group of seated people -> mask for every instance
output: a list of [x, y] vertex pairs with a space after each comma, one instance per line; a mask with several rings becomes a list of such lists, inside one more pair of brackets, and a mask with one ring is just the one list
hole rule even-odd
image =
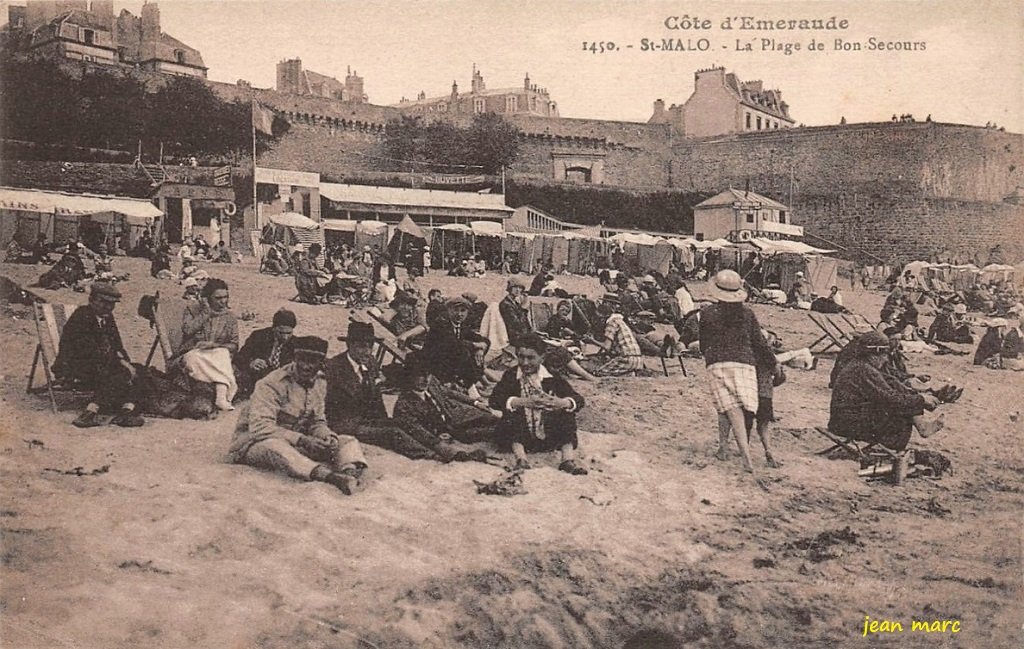
[[[294, 312], [283, 309], [275, 313], [271, 327], [254, 331], [240, 347], [236, 320], [230, 311], [228, 286], [213, 277], [204, 284], [199, 300], [188, 300], [183, 309], [180, 352], [168, 365], [193, 381], [212, 386], [214, 407], [233, 411], [235, 402], [244, 402], [230, 454], [235, 461], [280, 470], [300, 478], [327, 481], [350, 493], [357, 489], [364, 464], [359, 444], [372, 444], [412, 458], [443, 461], [489, 460], [481, 442], [490, 441], [513, 453], [520, 468], [528, 468], [526, 453], [543, 449], [562, 452], [561, 470], [579, 476], [587, 471], [575, 463], [575, 414], [585, 403], [563, 378], [540, 364], [548, 345], [536, 334], [523, 335], [514, 342], [516, 364], [505, 371], [485, 398], [465, 388], [480, 378], [480, 368], [472, 351], [485, 349], [488, 341], [464, 324], [470, 308], [464, 298], [451, 299], [424, 338], [422, 350], [406, 358], [403, 388], [391, 418], [387, 415], [381, 391], [382, 375], [372, 350], [377, 339], [370, 323], [352, 321], [347, 328], [344, 352], [327, 359], [327, 340], [293, 334], [298, 323]], [[83, 429], [107, 423], [101, 415], [114, 414], [108, 423], [126, 427], [143, 426], [147, 368], [131, 363], [120, 337], [113, 312], [122, 295], [111, 282], [93, 283], [88, 304], [74, 312], [64, 329], [54, 371], [60, 381], [93, 392], [90, 401], [73, 423]]]

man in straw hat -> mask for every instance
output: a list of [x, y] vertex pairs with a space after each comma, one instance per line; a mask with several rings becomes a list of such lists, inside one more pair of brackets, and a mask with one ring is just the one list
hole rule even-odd
[[309, 336], [294, 339], [294, 361], [269, 374], [257, 383], [251, 400], [244, 406], [240, 414], [229, 452], [230, 461], [286, 474], [297, 479], [326, 482], [351, 495], [362, 488], [361, 477], [367, 464], [358, 440], [348, 435], [334, 433], [327, 425], [325, 414], [326, 381], [321, 371], [328, 347], [327, 341], [317, 337]]
[[777, 361], [752, 310], [743, 304], [747, 297], [741, 277], [734, 270], [722, 270], [715, 275], [712, 282], [712, 296], [717, 302], [702, 309], [699, 325], [699, 342], [707, 367], [712, 396], [718, 414], [719, 434], [718, 458], [725, 459], [728, 455], [728, 436], [731, 429], [748, 471], [754, 473], [747, 442], [747, 434], [759, 409], [757, 365], [775, 372]]
[[122, 342], [113, 314], [116, 305], [121, 299], [121, 293], [110, 283], [94, 282], [90, 287], [89, 303], [77, 309], [68, 319], [61, 336], [58, 355], [53, 368], [54, 374], [60, 380], [94, 392], [93, 398], [73, 423], [78, 427], [91, 427], [101, 425], [98, 414], [102, 411], [113, 411], [117, 413], [110, 423], [124, 427], [142, 426], [143, 422], [136, 409], [139, 393], [136, 381], [138, 372], [131, 362]]
[[916, 392], [885, 372], [890, 347], [889, 340], [882, 334], [871, 330], [859, 337], [856, 356], [847, 361], [834, 380], [828, 429], [836, 434], [856, 440], [879, 443], [894, 451], [905, 450], [915, 427], [924, 439], [944, 428], [943, 416], [929, 420], [924, 415], [924, 410], [933, 410], [940, 401], [933, 395]]

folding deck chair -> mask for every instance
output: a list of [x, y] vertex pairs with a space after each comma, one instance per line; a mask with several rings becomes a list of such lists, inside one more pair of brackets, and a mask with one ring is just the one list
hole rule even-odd
[[539, 332], [545, 329], [554, 312], [554, 310], [551, 303], [531, 300], [530, 305], [530, 312], [529, 316], [534, 330]]
[[152, 315], [150, 322], [156, 333], [145, 363], [148, 368], [153, 360], [157, 347], [161, 349], [165, 371], [169, 372], [180, 353], [182, 338], [182, 325], [186, 300], [171, 298], [161, 298], [159, 290], [155, 296]]
[[[70, 393], [76, 396], [83, 396], [90, 393], [68, 386], [58, 384], [52, 372], [52, 366], [56, 359], [60, 344], [60, 339], [66, 322], [79, 306], [71, 304], [54, 304], [37, 302], [32, 306], [37, 333], [37, 343], [27, 384], [26, 393], [39, 393], [44, 389], [48, 392], [53, 412], [57, 413], [56, 392]], [[42, 360], [42, 368], [46, 380], [45, 385], [35, 386], [34, 382], [40, 360]]]
[[[806, 314], [824, 334], [808, 346], [813, 353], [824, 353], [834, 347], [839, 350], [845, 347], [857, 334], [855, 326], [843, 318], [843, 314], [827, 314], [811, 311]], [[818, 345], [825, 342], [825, 346], [818, 350], [813, 349]]]
[[814, 427], [815, 431], [830, 441], [832, 445], [816, 453], [816, 455], [829, 455], [840, 449], [844, 450], [851, 455], [854, 459], [859, 461], [862, 468], [871, 467], [878, 467], [887, 462], [891, 462], [893, 480], [895, 484], [900, 485], [908, 470], [909, 456], [907, 452], [902, 453], [892, 450], [878, 442], [866, 442], [843, 437], [836, 434], [824, 427]]

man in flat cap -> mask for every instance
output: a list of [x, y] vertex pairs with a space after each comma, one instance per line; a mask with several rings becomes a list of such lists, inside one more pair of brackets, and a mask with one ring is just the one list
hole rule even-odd
[[326, 416], [330, 428], [340, 434], [350, 434], [364, 443], [391, 450], [412, 459], [438, 459], [438, 454], [409, 435], [388, 418], [380, 386], [381, 380], [380, 369], [373, 355], [374, 333], [372, 324], [352, 320], [349, 324], [347, 336], [338, 338], [347, 344], [347, 351], [328, 360], [325, 367], [327, 379]]
[[313, 336], [293, 338], [294, 360], [271, 372], [256, 384], [251, 400], [242, 408], [228, 455], [232, 462], [284, 473], [297, 479], [326, 482], [351, 495], [362, 488], [361, 477], [367, 465], [359, 441], [348, 435], [336, 435], [327, 425], [325, 414], [326, 381], [321, 371], [328, 347], [327, 341]]
[[463, 296], [448, 298], [446, 317], [439, 320], [435, 326], [431, 326], [424, 340], [423, 357], [432, 375], [445, 384], [459, 384], [467, 387], [477, 381], [479, 370], [473, 356], [476, 350], [486, 351], [489, 346], [489, 341], [467, 324], [471, 303]]
[[871, 330], [851, 342], [852, 354], [834, 378], [828, 429], [838, 435], [857, 440], [880, 443], [894, 451], [905, 450], [915, 427], [925, 439], [943, 428], [943, 418], [929, 419], [924, 416], [924, 410], [933, 410], [939, 402], [935, 396], [916, 392], [886, 372], [885, 368], [889, 360], [890, 343], [887, 336]]
[[276, 369], [292, 362], [293, 356], [293, 331], [297, 324], [297, 319], [294, 313], [287, 309], [281, 309], [274, 314], [271, 327], [256, 330], [250, 335], [233, 360], [235, 365], [239, 396], [245, 397], [251, 394], [257, 381]]
[[117, 412], [111, 423], [125, 427], [141, 426], [144, 422], [135, 409], [138, 401], [137, 370], [132, 364], [122, 342], [113, 314], [115, 307], [122, 297], [117, 288], [106, 282], [94, 282], [90, 288], [89, 303], [77, 309], [68, 319], [61, 336], [58, 355], [53, 368], [54, 373], [58, 380], [95, 392], [93, 398], [73, 423], [78, 427], [93, 427], [101, 424], [98, 416], [100, 412]]

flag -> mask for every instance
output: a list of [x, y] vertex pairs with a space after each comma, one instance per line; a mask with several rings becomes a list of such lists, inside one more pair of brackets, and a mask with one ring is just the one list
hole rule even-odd
[[493, 188], [488, 187], [484, 189], [482, 189], [477, 191], [478, 194], [487, 194], [491, 193], [492, 189]]
[[258, 102], [253, 101], [252, 106], [252, 126], [257, 131], [269, 135], [273, 135], [272, 127], [274, 116], [273, 112]]

